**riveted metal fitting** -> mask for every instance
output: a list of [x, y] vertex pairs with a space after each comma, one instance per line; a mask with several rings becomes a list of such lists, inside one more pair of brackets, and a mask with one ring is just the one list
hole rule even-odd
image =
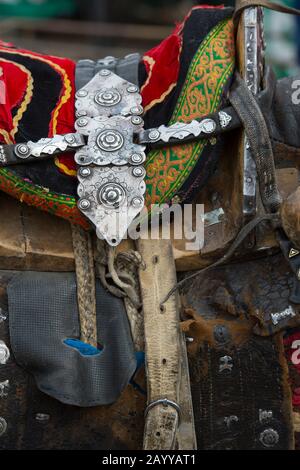
[[0, 340], [0, 364], [6, 364], [8, 361], [10, 356], [10, 352], [7, 346], [4, 342]]
[[0, 417], [0, 437], [5, 434], [5, 433], [7, 429], [7, 424], [6, 420], [2, 417]]
[[224, 325], [216, 325], [213, 332], [215, 340], [219, 343], [223, 344], [229, 341], [230, 339], [230, 334], [227, 327]]
[[263, 446], [268, 448], [273, 447], [279, 442], [279, 435], [277, 431], [275, 429], [271, 428], [268, 428], [261, 432], [259, 439], [261, 443]]

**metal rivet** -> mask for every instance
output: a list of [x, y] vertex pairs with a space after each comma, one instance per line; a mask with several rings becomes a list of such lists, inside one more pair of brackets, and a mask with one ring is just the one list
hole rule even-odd
[[265, 421], [271, 420], [273, 418], [273, 414], [272, 410], [264, 410], [260, 409], [259, 412], [259, 420], [262, 424]]
[[141, 117], [139, 116], [133, 116], [131, 119], [132, 124], [137, 125], [139, 125], [143, 123], [143, 121]]
[[99, 73], [100, 76], [108, 76], [112, 73], [107, 69], [102, 69]]
[[236, 415], [232, 415], [224, 418], [224, 423], [226, 424], [227, 428], [230, 428], [232, 423], [237, 422], [239, 422], [239, 418]]
[[219, 372], [223, 372], [224, 370], [229, 371], [231, 371], [233, 367], [233, 360], [231, 356], [226, 355], [226, 356], [221, 357], [219, 360], [220, 364], [219, 365]]
[[160, 135], [160, 132], [157, 130], [153, 130], [149, 132], [149, 139], [151, 140], [155, 140], [159, 139]]
[[143, 199], [139, 197], [134, 197], [132, 200], [131, 204], [136, 208], [137, 208], [143, 205]]
[[135, 106], [131, 108], [130, 111], [133, 114], [138, 115], [142, 115], [143, 113], [143, 107], [141, 106]]
[[85, 127], [88, 123], [88, 119], [87, 119], [83, 117], [81, 118], [79, 118], [76, 122], [79, 127]]
[[49, 421], [50, 417], [50, 415], [45, 413], [38, 413], [35, 415], [35, 419], [40, 422], [45, 422]]
[[6, 420], [2, 417], [0, 417], [0, 436], [1, 436], [6, 432], [7, 428], [7, 424]]
[[137, 90], [139, 90], [137, 86], [133, 85], [131, 85], [127, 87], [127, 92], [130, 93], [135, 93], [139, 91]]
[[81, 210], [88, 210], [90, 208], [91, 204], [89, 200], [87, 199], [81, 199], [80, 201], [79, 199], [78, 205]]
[[7, 317], [1, 308], [0, 309], [0, 323], [1, 323], [7, 319]]
[[64, 137], [65, 141], [69, 144], [73, 144], [76, 140], [74, 135], [70, 134], [72, 135], [67, 135]]
[[86, 90], [80, 89], [82, 90], [79, 90], [76, 94], [77, 97], [84, 97], [88, 95], [88, 91]]
[[87, 177], [91, 175], [91, 169], [86, 167], [84, 168], [80, 168], [79, 171], [80, 176], [85, 177]]
[[261, 432], [259, 439], [263, 446], [266, 447], [274, 447], [279, 441], [279, 435], [277, 431], [274, 429], [272, 428], [268, 428]]
[[4, 380], [6, 381], [0, 382], [0, 398], [6, 398], [8, 396], [9, 388], [9, 380]]
[[130, 159], [133, 164], [138, 164], [142, 163], [144, 159], [142, 154], [136, 153], [135, 153], [131, 155]]
[[81, 154], [78, 156], [77, 155], [77, 159], [82, 163], [86, 162], [85, 161], [88, 157], [87, 155]]
[[10, 356], [10, 353], [8, 348], [4, 342], [2, 341], [0, 341], [0, 364], [6, 364]]
[[24, 144], [20, 144], [15, 147], [15, 154], [20, 158], [25, 158], [30, 154], [30, 150], [28, 146]]
[[224, 325], [219, 325], [215, 326], [213, 334], [216, 341], [223, 344], [229, 341], [230, 337], [229, 332], [226, 326]]
[[76, 117], [78, 118], [83, 116], [87, 116], [87, 111], [81, 110], [76, 112]]
[[186, 338], [186, 342], [189, 343], [193, 343], [194, 342], [194, 338], [190, 337], [187, 336]]
[[143, 177], [145, 174], [145, 169], [142, 167], [135, 167], [137, 168], [133, 168], [132, 172], [135, 177]]

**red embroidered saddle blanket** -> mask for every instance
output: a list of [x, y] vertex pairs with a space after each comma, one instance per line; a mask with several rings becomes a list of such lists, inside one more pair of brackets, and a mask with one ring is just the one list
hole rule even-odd
[[[182, 23], [177, 26], [172, 34], [142, 57], [139, 73], [141, 90], [145, 112], [144, 120], [146, 128], [179, 121], [186, 122], [213, 112], [223, 106], [234, 68], [234, 49], [232, 15], [232, 9], [220, 7], [194, 7]], [[72, 60], [44, 55], [17, 48], [2, 41], [0, 45], [0, 69], [2, 84], [2, 102], [0, 109], [0, 136], [3, 143], [16, 143], [37, 140], [41, 138], [74, 131], [75, 64]], [[214, 170], [222, 152], [222, 137], [215, 140], [198, 142], [151, 151], [147, 154], [146, 171], [146, 205], [189, 201], [203, 186]], [[88, 223], [80, 213], [76, 204], [76, 169], [72, 153], [45, 161], [0, 169], [0, 189], [22, 201], [86, 227]]]

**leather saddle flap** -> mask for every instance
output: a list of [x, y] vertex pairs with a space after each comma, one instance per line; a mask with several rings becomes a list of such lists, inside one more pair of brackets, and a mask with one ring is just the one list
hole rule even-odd
[[11, 346], [17, 363], [33, 375], [40, 390], [64, 403], [83, 407], [109, 404], [115, 402], [136, 370], [136, 362], [129, 324], [122, 300], [113, 296], [104, 290], [98, 280], [96, 286], [97, 318], [97, 336], [100, 344], [98, 353], [95, 347], [92, 356], [85, 351], [93, 348], [83, 344], [84, 350], [69, 345], [80, 338], [80, 327], [78, 314], [75, 275], [71, 273], [48, 273], [24, 272], [13, 278], [8, 287]]

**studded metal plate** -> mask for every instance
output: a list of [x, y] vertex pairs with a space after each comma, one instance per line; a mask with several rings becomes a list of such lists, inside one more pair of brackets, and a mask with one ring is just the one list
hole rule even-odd
[[77, 120], [75, 125], [78, 132], [83, 133], [87, 136], [88, 142], [86, 146], [81, 148], [76, 154], [75, 158], [77, 165], [88, 165], [93, 164], [102, 166], [110, 164], [116, 165], [137, 164], [141, 164], [146, 160], [145, 150], [145, 146], [138, 145], [133, 142], [133, 135], [141, 129], [143, 125], [143, 120], [138, 116], [115, 116], [111, 117], [101, 116], [93, 118], [88, 117]]
[[91, 117], [99, 116], [134, 115], [143, 115], [143, 109], [141, 105], [142, 99], [137, 86], [128, 82], [107, 69], [103, 69], [88, 83], [76, 93], [76, 117], [90, 116]]
[[143, 208], [144, 204], [145, 182], [145, 170], [142, 165], [146, 158], [144, 145], [139, 145], [134, 142], [134, 135], [141, 131], [143, 127], [143, 109], [141, 105], [142, 99], [136, 86], [122, 79], [109, 70], [101, 70], [88, 84], [76, 93], [76, 118], [75, 127], [78, 133], [86, 137], [87, 144], [75, 153], [75, 160], [78, 165], [78, 193], [79, 197], [78, 204], [79, 210], [94, 224], [98, 238], [104, 238], [110, 245], [115, 246], [123, 239], [130, 224]]
[[79, 168], [78, 175], [79, 183], [78, 190], [79, 199], [78, 204], [79, 209], [92, 221], [96, 228], [96, 233], [99, 238], [103, 238], [111, 245], [115, 246], [123, 239], [130, 224], [143, 208], [144, 204], [144, 195], [146, 187], [144, 182], [145, 170], [142, 166], [133, 166], [106, 167], [88, 166]]

